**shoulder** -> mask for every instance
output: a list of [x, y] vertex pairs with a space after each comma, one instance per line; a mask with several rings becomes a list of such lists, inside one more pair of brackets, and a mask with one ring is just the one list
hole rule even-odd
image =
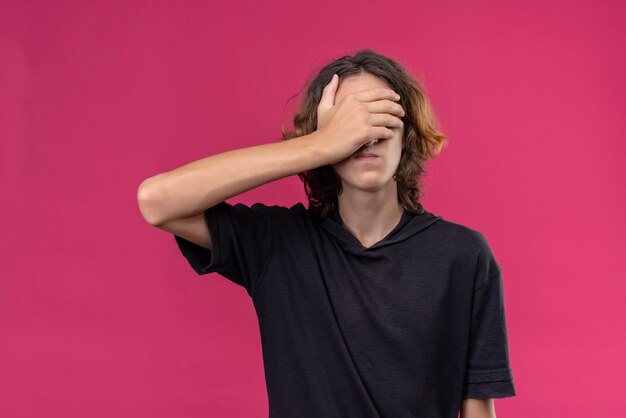
[[300, 202], [287, 206], [275, 204], [269, 204], [258, 202], [248, 206], [238, 202], [234, 207], [235, 211], [240, 211], [253, 214], [258, 220], [267, 224], [271, 228], [277, 231], [284, 230], [292, 230], [303, 224], [306, 224], [309, 220], [309, 214], [305, 206]]
[[272, 216], [276, 217], [285, 216], [301, 216], [307, 212], [307, 211], [303, 204], [299, 202], [290, 206], [288, 206], [273, 204], [272, 205], [260, 202], [250, 204], [240, 203], [230, 204], [226, 202], [222, 202], [216, 206], [223, 206], [233, 211], [250, 212], [271, 217]]
[[463, 249], [473, 254], [484, 253], [490, 253], [491, 251], [488, 241], [483, 232], [469, 225], [463, 224], [446, 219], [441, 216], [439, 221], [435, 223], [433, 230], [437, 232], [441, 239], [448, 244], [453, 246], [458, 249]]
[[301, 202], [296, 203], [290, 206], [278, 205], [270, 205], [260, 202], [258, 202], [251, 205], [252, 207], [264, 210], [274, 211], [293, 212], [293, 213], [306, 211], [307, 210]]

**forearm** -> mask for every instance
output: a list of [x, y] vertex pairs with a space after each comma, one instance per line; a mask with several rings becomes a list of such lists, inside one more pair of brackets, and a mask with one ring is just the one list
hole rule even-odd
[[138, 190], [137, 197], [142, 215], [151, 224], [158, 225], [177, 218], [193, 216], [229, 198], [269, 182], [315, 168], [327, 164], [328, 157], [317, 140], [320, 133], [317, 131], [312, 134], [284, 141], [232, 150], [207, 157], [190, 163], [168, 172], [158, 174], [143, 181]]
[[460, 418], [496, 418], [495, 412], [494, 399], [481, 399], [463, 398], [460, 413]]

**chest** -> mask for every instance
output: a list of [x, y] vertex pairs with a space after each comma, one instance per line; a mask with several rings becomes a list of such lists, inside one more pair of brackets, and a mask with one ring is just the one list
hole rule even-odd
[[283, 248], [279, 259], [271, 262], [259, 294], [259, 305], [267, 315], [281, 317], [288, 315], [305, 327], [310, 327], [311, 321], [322, 328], [325, 321], [331, 326], [338, 322], [345, 328], [366, 334], [387, 335], [391, 338], [400, 338], [407, 332], [414, 336], [418, 330], [427, 333], [438, 327], [454, 326], [457, 321], [464, 320], [471, 305], [471, 293], [474, 268], [470, 259], [460, 254], [454, 254], [426, 244], [408, 241], [396, 245], [358, 252], [346, 252], [332, 243], [318, 245], [295, 245]]

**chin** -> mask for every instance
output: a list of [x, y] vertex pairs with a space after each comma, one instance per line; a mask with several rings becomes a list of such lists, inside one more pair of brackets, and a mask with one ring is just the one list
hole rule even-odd
[[359, 189], [371, 191], [375, 191], [381, 189], [387, 184], [389, 180], [385, 181], [386, 180], [380, 177], [371, 175], [373, 176], [364, 176], [360, 178], [356, 179], [344, 179], [344, 185], [355, 189]]

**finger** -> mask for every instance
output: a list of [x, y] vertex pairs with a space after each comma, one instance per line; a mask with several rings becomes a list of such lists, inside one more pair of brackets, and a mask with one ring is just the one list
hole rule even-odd
[[355, 98], [360, 101], [365, 102], [372, 102], [372, 101], [388, 99], [389, 100], [396, 101], [400, 100], [400, 96], [396, 92], [391, 89], [387, 88], [375, 88], [355, 93], [354, 94]]
[[374, 113], [370, 114], [369, 121], [372, 126], [381, 126], [395, 128], [393, 127], [400, 128], [404, 126], [404, 125], [401, 119], [396, 116], [385, 113]]
[[387, 113], [395, 115], [399, 117], [405, 117], [405, 111], [401, 105], [390, 100], [385, 99], [372, 102], [366, 103], [367, 110], [371, 113]]
[[370, 131], [370, 133], [369, 137], [372, 138], [371, 141], [375, 140], [377, 141], [380, 139], [391, 138], [395, 135], [393, 130], [386, 127], [372, 127]]
[[337, 74], [333, 74], [330, 82], [324, 87], [320, 101], [319, 106], [322, 109], [331, 109], [334, 105], [335, 95], [337, 88], [339, 78]]

